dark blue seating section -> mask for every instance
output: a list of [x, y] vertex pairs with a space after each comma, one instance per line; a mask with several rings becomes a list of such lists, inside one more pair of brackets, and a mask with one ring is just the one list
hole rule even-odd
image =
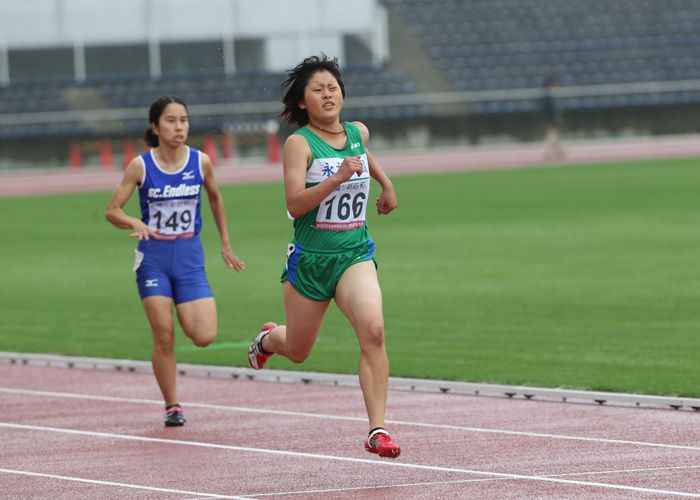
[[158, 95], [175, 95], [182, 98], [188, 104], [217, 104], [243, 102], [258, 102], [279, 100], [279, 92], [271, 86], [279, 80], [279, 75], [251, 75], [228, 77], [223, 74], [202, 73], [186, 75], [165, 75], [155, 81], [146, 75], [135, 75], [130, 78], [118, 77], [113, 79], [103, 78], [87, 82], [98, 85], [100, 95], [106, 99], [112, 108], [137, 107], [148, 107]]
[[[556, 76], [563, 86], [663, 82], [700, 79], [700, 0], [579, 0], [575, 1], [555, 0], [385, 0], [400, 11], [424, 47], [456, 91], [470, 91], [542, 87], [546, 76]], [[700, 91], [673, 91], [673, 85], [666, 85], [663, 93], [628, 94], [567, 100], [566, 106], [572, 108], [630, 106], [700, 102]], [[508, 112], [528, 109], [528, 104], [508, 103], [480, 103], [472, 108], [478, 112]]]
[[61, 89], [51, 86], [45, 86], [19, 85], [8, 88], [0, 89], [0, 114], [54, 111], [62, 111], [70, 108], [69, 103], [62, 98], [62, 93]]
[[[100, 93], [110, 104], [112, 108], [135, 107], [146, 107], [159, 95], [169, 94], [181, 97], [189, 104], [217, 104], [263, 102], [280, 102], [281, 96], [280, 86], [287, 76], [282, 73], [243, 73], [230, 76], [209, 74], [165, 77], [155, 80], [136, 78], [130, 81], [104, 82], [100, 84]], [[343, 68], [343, 78], [347, 91], [347, 98], [358, 98], [368, 96], [392, 96], [415, 93], [417, 88], [404, 73], [367, 69], [356, 70]], [[416, 115], [422, 112], [420, 108], [412, 107], [406, 110], [407, 115]], [[381, 114], [383, 111], [370, 109], [364, 111], [365, 115]], [[260, 119], [269, 119], [274, 117], [260, 115]]]
[[[63, 81], [37, 81], [13, 82], [7, 87], [0, 88], [0, 113], [17, 113], [63, 111], [71, 109], [70, 103], [63, 96], [69, 88], [91, 87], [97, 89], [98, 94], [111, 109], [130, 108], [144, 108], [144, 120], [124, 123], [128, 129], [140, 132], [144, 127], [147, 109], [156, 97], [163, 95], [175, 95], [181, 97], [188, 105], [274, 102], [279, 103], [281, 98], [280, 84], [287, 78], [285, 73], [255, 72], [242, 72], [231, 76], [220, 72], [201, 72], [196, 74], [176, 75], [164, 75], [154, 80], [148, 75], [109, 75], [89, 78], [80, 84]], [[398, 96], [416, 93], [417, 88], [406, 74], [368, 67], [349, 67], [342, 69], [348, 99], [359, 99], [369, 96]], [[431, 111], [429, 107], [417, 105], [408, 105], [389, 108], [372, 106], [347, 108], [346, 119], [410, 118], [429, 115]], [[59, 135], [56, 127], [0, 127], [0, 137], [31, 136], [38, 134]], [[238, 121], [233, 117], [212, 116], [201, 120], [193, 120], [193, 126], [201, 125], [207, 129], [227, 126]], [[257, 115], [238, 120], [242, 123], [253, 123], [276, 119], [275, 113], [263, 112]], [[88, 127], [80, 127], [81, 132], [90, 132]], [[65, 130], [76, 131], [73, 127], [65, 126]]]

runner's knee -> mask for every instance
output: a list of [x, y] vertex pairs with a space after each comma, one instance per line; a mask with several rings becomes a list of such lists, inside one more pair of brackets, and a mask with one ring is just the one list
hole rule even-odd
[[175, 339], [174, 332], [169, 329], [162, 329], [156, 328], [152, 330], [154, 346], [156, 348], [163, 351], [172, 351], [174, 348]]
[[188, 334], [192, 341], [195, 346], [200, 347], [206, 347], [210, 345], [214, 341], [216, 337], [216, 331], [208, 330], [202, 330], [200, 331], [195, 331], [192, 335]]
[[385, 343], [384, 326], [383, 319], [377, 318], [370, 321], [363, 327], [361, 332], [358, 332], [358, 337], [361, 349], [366, 349], [383, 348]]
[[304, 347], [286, 346], [286, 352], [285, 354], [288, 359], [294, 363], [299, 364], [303, 363], [311, 354], [311, 348]]
[[308, 352], [295, 352], [293, 351], [288, 353], [287, 357], [291, 361], [296, 364], [300, 364], [302, 363], [309, 357], [310, 353]]

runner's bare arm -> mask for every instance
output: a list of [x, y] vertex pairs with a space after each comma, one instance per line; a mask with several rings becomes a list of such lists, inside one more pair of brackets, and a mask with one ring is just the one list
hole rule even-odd
[[116, 227], [122, 229], [133, 229], [134, 231], [129, 237], [138, 237], [139, 241], [143, 239], [147, 240], [151, 237], [155, 237], [157, 234], [139, 219], [128, 215], [124, 212], [123, 208], [126, 204], [143, 177], [143, 166], [141, 162], [137, 157], [130, 162], [121, 181], [115, 190], [109, 203], [105, 215], [107, 220]]
[[377, 211], [378, 215], [386, 215], [393, 211], [398, 206], [396, 194], [393, 185], [388, 177], [381, 168], [370, 152], [367, 148], [370, 135], [368, 128], [361, 122], [353, 122], [358, 128], [362, 137], [368, 161], [370, 176], [379, 183], [382, 188], [382, 192], [376, 201]]
[[204, 177], [203, 186], [207, 193], [214, 220], [220, 235], [221, 243], [221, 251], [222, 257], [227, 266], [239, 272], [245, 268], [245, 264], [235, 256], [232, 250], [228, 232], [224, 202], [215, 179], [213, 166], [210, 158], [206, 154], [202, 153], [201, 157], [202, 165], [202, 172]]

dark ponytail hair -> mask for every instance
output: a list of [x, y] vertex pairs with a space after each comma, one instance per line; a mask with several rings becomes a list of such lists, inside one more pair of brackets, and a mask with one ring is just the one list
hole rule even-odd
[[303, 101], [305, 94], [305, 88], [309, 81], [312, 75], [320, 71], [329, 71], [337, 81], [342, 93], [343, 99], [346, 96], [343, 81], [342, 81], [337, 58], [330, 59], [325, 53], [321, 52], [320, 56], [312, 56], [305, 59], [294, 68], [287, 71], [288, 77], [281, 86], [282, 100], [284, 108], [278, 115], [286, 124], [302, 127], [306, 125], [309, 120], [307, 110], [299, 108], [299, 104]]
[[[159, 120], [166, 106], [171, 103], [177, 103], [183, 105], [187, 111], [187, 107], [183, 100], [178, 97], [172, 96], [162, 96], [155, 100], [150, 107], [149, 112], [149, 123], [159, 125]], [[150, 125], [144, 132], [142, 138], [147, 145], [151, 147], [157, 147], [159, 144], [158, 136], [154, 133]]]

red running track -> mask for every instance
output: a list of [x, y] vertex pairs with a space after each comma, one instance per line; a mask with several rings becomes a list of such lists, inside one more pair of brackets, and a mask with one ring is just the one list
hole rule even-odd
[[[379, 153], [375, 156], [388, 175], [511, 168], [520, 168], [555, 164], [544, 162], [542, 144], [512, 144], [409, 152], [404, 154]], [[555, 165], [622, 160], [700, 156], [700, 138], [695, 135], [665, 136], [595, 141], [578, 141], [565, 143], [566, 159]], [[80, 192], [85, 191], [114, 190], [123, 175], [121, 171], [105, 171], [93, 168], [86, 168], [81, 170], [59, 169], [36, 171], [12, 171], [0, 172], [0, 197], [19, 196], [34, 194]], [[247, 162], [221, 163], [215, 169], [217, 181], [222, 184], [275, 181], [282, 181], [282, 164]]]
[[188, 423], [179, 429], [162, 427], [162, 402], [153, 376], [147, 373], [14, 365], [0, 365], [0, 499], [174, 499], [264, 499], [280, 495], [291, 500], [468, 499], [637, 499], [700, 498], [700, 427], [697, 412], [621, 407], [396, 390], [389, 391], [387, 426], [403, 450], [398, 460], [382, 459], [364, 452], [363, 441], [367, 431], [362, 396], [359, 388], [184, 376], [179, 377], [179, 391]]

